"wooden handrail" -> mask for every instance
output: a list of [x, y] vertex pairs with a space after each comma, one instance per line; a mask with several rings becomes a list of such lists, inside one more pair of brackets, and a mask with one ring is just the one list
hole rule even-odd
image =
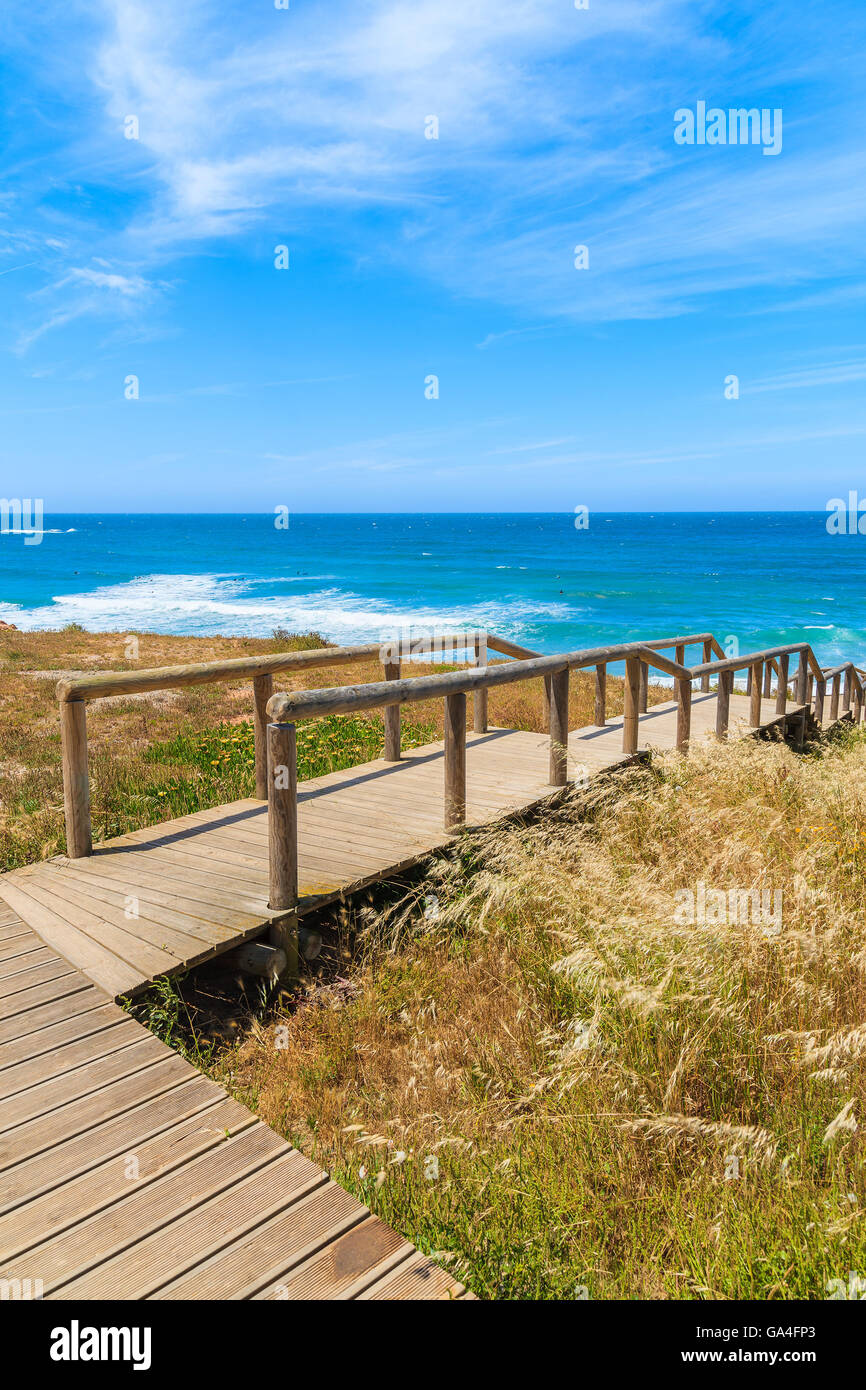
[[[438, 697], [450, 702], [446, 728], [446, 758], [453, 784], [448, 819], [456, 826], [461, 797], [458, 783], [465, 778], [465, 758], [453, 742], [465, 738], [465, 695], [474, 694], [474, 731], [487, 731], [487, 695], [489, 688], [543, 677], [550, 738], [550, 784], [562, 786], [567, 779], [568, 672], [595, 666], [595, 723], [604, 725], [607, 665], [625, 661], [623, 751], [631, 755], [637, 751], [639, 714], [647, 709], [647, 668], [657, 668], [674, 678], [677, 707], [677, 747], [684, 751], [688, 744], [693, 682], [699, 679], [702, 691], [709, 691], [711, 675], [718, 675], [717, 731], [722, 738], [727, 730], [734, 671], [749, 669], [753, 725], [760, 723], [762, 674], [777, 674], [776, 711], [784, 716], [788, 684], [795, 681], [797, 703], [811, 705], [813, 680], [816, 717], [822, 717], [828, 681], [831, 694], [831, 719], [837, 719], [841, 693], [846, 713], [854, 702], [856, 719], [862, 716], [866, 691], [861, 669], [848, 662], [828, 670], [821, 669], [808, 643], [799, 643], [728, 658], [711, 632], [621, 643], [546, 656], [485, 630], [471, 629], [442, 636], [277, 653], [188, 665], [62, 678], [56, 688], [60, 704], [67, 853], [72, 859], [92, 853], [85, 702], [115, 695], [134, 694], [240, 678], [253, 678], [256, 796], [272, 801], [273, 781], [269, 751], [271, 727], [285, 728], [301, 719], [383, 707], [386, 760], [400, 759], [400, 709], [403, 704]], [[386, 680], [363, 685], [274, 694], [274, 676], [281, 672], [343, 665], [371, 659], [382, 661]], [[475, 665], [468, 670], [406, 679], [402, 674], [402, 659], [450, 653], [471, 652]], [[692, 668], [685, 665], [685, 647], [702, 644], [704, 661]], [[510, 657], [511, 661], [488, 666], [488, 650]], [[796, 675], [788, 676], [788, 657], [800, 656]], [[676, 661], [659, 654], [663, 648], [674, 648]], [[293, 896], [284, 881], [280, 897]], [[711, 652], [721, 659], [708, 661]]]
[[474, 629], [456, 634], [449, 634], [436, 638], [435, 648], [428, 639], [417, 639], [406, 642], [383, 642], [304, 650], [134, 671], [108, 672], [93, 676], [64, 678], [56, 685], [56, 697], [62, 702], [92, 700], [117, 695], [141, 693], [282, 672], [292, 669], [311, 669], [352, 663], [369, 659], [389, 659], [393, 653], [399, 657], [421, 656], [446, 649], [460, 640], [458, 650], [468, 649], [479, 634]]
[[[266, 705], [273, 694], [273, 676], [279, 672], [320, 668], [374, 659], [382, 661], [387, 682], [400, 678], [400, 657], [434, 655], [450, 650], [485, 650], [486, 633], [474, 629], [436, 637], [303, 650], [201, 663], [60, 679], [56, 688], [60, 711], [67, 854], [72, 859], [92, 854], [92, 828], [89, 785], [86, 713], [86, 701], [249, 677], [253, 682], [254, 761], [257, 799], [269, 800]], [[399, 705], [385, 704], [385, 758], [399, 759], [401, 738]]]

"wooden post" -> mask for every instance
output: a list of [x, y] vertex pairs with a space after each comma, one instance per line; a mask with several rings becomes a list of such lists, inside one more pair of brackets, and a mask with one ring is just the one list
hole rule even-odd
[[562, 671], [553, 673], [551, 677], [551, 693], [549, 727], [550, 734], [549, 779], [550, 785], [563, 786], [567, 784], [569, 670], [566, 666]]
[[255, 798], [268, 801], [267, 750], [267, 736], [268, 718], [266, 708], [267, 702], [273, 693], [273, 675], [269, 673], [255, 675], [253, 681], [254, 703], [254, 748], [255, 770]]
[[840, 691], [840, 673], [836, 673], [832, 679], [831, 690], [830, 721], [834, 722], [838, 719]]
[[633, 754], [637, 751], [638, 741], [638, 732], [640, 669], [641, 663], [639, 657], [630, 656], [626, 658], [626, 670], [624, 684], [623, 747], [623, 753]]
[[759, 660], [751, 665], [751, 671], [752, 675], [751, 690], [750, 723], [753, 728], [759, 727], [761, 718], [761, 699], [762, 683], [763, 661]]
[[822, 726], [826, 688], [826, 681], [822, 679], [816, 679], [815, 684], [815, 693], [814, 716], [819, 728]]
[[807, 700], [807, 677], [809, 668], [807, 653], [802, 650], [799, 657], [799, 663], [796, 690], [796, 699], [799, 704], [805, 705]]
[[595, 681], [595, 695], [594, 724], [598, 727], [605, 727], [606, 721], [606, 664], [598, 664], [596, 668]]
[[446, 831], [454, 830], [465, 824], [466, 796], [466, 694], [462, 692], [446, 696], [445, 701], [444, 741], [445, 805], [444, 822]]
[[752, 668], [750, 665], [747, 669], [746, 686], [746, 695], [750, 697], [752, 689]]
[[852, 692], [852, 684], [850, 667], [844, 671], [844, 679], [843, 712], [849, 712], [851, 708]]
[[647, 712], [648, 692], [648, 675], [649, 667], [647, 662], [641, 660], [640, 667], [639, 708], [639, 713]]
[[92, 853], [92, 838], [86, 720], [86, 703], [81, 700], [60, 702], [60, 712], [67, 855], [71, 858], [87, 857]]
[[775, 709], [777, 716], [784, 716], [786, 711], [789, 658], [788, 653], [778, 657], [778, 673], [776, 703]]
[[296, 978], [298, 971], [297, 933], [298, 875], [297, 760], [295, 723], [283, 724], [269, 724], [267, 728], [268, 779], [269, 887], [269, 908], [287, 913], [283, 920], [271, 924], [269, 931], [270, 944], [284, 951], [287, 959], [286, 978]]
[[[712, 643], [711, 639], [705, 639], [703, 645], [703, 661], [705, 664], [710, 662], [712, 658]], [[710, 691], [710, 676], [708, 672], [701, 679], [701, 683], [700, 688], [701, 692], [706, 693]]]
[[771, 694], [772, 669], [772, 663], [768, 660], [765, 664], [764, 673], [763, 698], [770, 698]]
[[811, 707], [813, 698], [814, 682], [814, 673], [810, 670], [807, 675], [806, 686], [806, 701], [807, 706]]
[[859, 725], [861, 721], [862, 709], [862, 700], [861, 689], [859, 684], [852, 682], [853, 688], [854, 723]]
[[[473, 728], [476, 733], [486, 733], [488, 729], [488, 690], [484, 688], [473, 692]], [[487, 636], [485, 632], [476, 636], [474, 645], [475, 653], [475, 666], [487, 668], [488, 661]]]
[[[383, 711], [384, 733], [384, 751], [383, 756], [386, 761], [399, 761], [401, 756], [401, 708], [399, 704], [384, 706]], [[385, 680], [398, 680], [401, 675], [401, 664], [399, 660], [383, 663]]]
[[675, 657], [677, 664], [684, 665], [685, 663], [685, 645], [677, 645], [675, 648]]
[[716, 734], [719, 739], [726, 739], [728, 730], [730, 711], [730, 698], [733, 685], [734, 671], [728, 670], [719, 673], [718, 692], [716, 716]]
[[685, 753], [688, 749], [690, 734], [692, 687], [690, 678], [675, 677], [677, 705], [677, 722], [676, 745], [678, 751]]

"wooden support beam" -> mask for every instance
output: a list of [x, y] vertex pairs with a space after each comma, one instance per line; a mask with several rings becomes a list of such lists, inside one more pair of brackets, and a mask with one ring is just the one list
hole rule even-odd
[[71, 858], [87, 857], [92, 853], [92, 838], [85, 701], [80, 700], [61, 702], [60, 710], [62, 757], [67, 854]]
[[550, 677], [551, 690], [549, 726], [550, 738], [549, 769], [549, 781], [552, 786], [565, 786], [567, 782], [569, 679], [569, 671], [567, 667]]
[[683, 665], [685, 664], [685, 647], [682, 643], [675, 646], [675, 659], [678, 664]]
[[[713, 643], [712, 638], [704, 639], [703, 646], [703, 659], [704, 663], [710, 662], [713, 652]], [[705, 673], [701, 678], [700, 691], [707, 694], [710, 690], [710, 677], [709, 673]]]
[[689, 747], [692, 692], [691, 680], [686, 678], [676, 678], [675, 682], [677, 705], [677, 720], [676, 743], [677, 750], [682, 753], [686, 753]]
[[[401, 709], [399, 704], [384, 706], [383, 711], [384, 733], [384, 751], [383, 756], [386, 761], [399, 761], [401, 756]], [[397, 680], [401, 679], [401, 661], [386, 661], [384, 665], [385, 681]]]
[[771, 686], [773, 670], [773, 663], [769, 661], [765, 663], [764, 671], [763, 698], [770, 698], [771, 694]]
[[730, 714], [730, 699], [733, 686], [734, 673], [730, 671], [719, 672], [717, 705], [716, 714], [716, 734], [719, 739], [726, 739], [728, 731]]
[[641, 661], [640, 666], [639, 707], [639, 712], [643, 713], [647, 712], [648, 692], [648, 678], [649, 666], [645, 661]]
[[759, 660], [752, 665], [751, 670], [752, 677], [751, 686], [750, 723], [753, 728], [759, 727], [761, 720], [761, 702], [763, 662]]
[[841, 678], [840, 673], [836, 673], [832, 678], [831, 691], [830, 716], [830, 721], [834, 722], [838, 719], [840, 698], [840, 682]]
[[635, 754], [638, 744], [640, 658], [629, 656], [626, 660], [626, 670], [624, 684], [623, 753]]
[[776, 701], [775, 711], [778, 716], [784, 716], [786, 711], [789, 659], [788, 655], [783, 655], [778, 658], [778, 675]]
[[844, 674], [843, 712], [849, 712], [851, 708], [852, 694], [852, 681], [850, 668], [847, 668]]
[[816, 679], [815, 684], [815, 692], [814, 715], [817, 724], [821, 727], [823, 720], [824, 707], [826, 690], [826, 681]]
[[[487, 688], [476, 690], [473, 694], [473, 727], [475, 733], [486, 733], [488, 729], [488, 693]], [[478, 634], [475, 639], [474, 650], [476, 667], [488, 667], [488, 652], [486, 634]]]
[[807, 652], [805, 650], [800, 652], [799, 663], [796, 687], [796, 699], [797, 703], [805, 705], [807, 701], [807, 677], [809, 669], [809, 665]]
[[444, 822], [446, 831], [456, 830], [465, 824], [466, 800], [466, 696], [465, 692], [445, 696], [444, 742]]
[[220, 963], [236, 969], [244, 973], [272, 980], [278, 979], [285, 974], [288, 963], [286, 955], [282, 948], [251, 940], [226, 953], [221, 958]]
[[596, 727], [605, 727], [606, 721], [606, 664], [598, 664], [595, 669], [595, 690], [594, 723]]
[[264, 801], [268, 799], [267, 753], [267, 736], [268, 718], [266, 706], [273, 693], [273, 676], [270, 672], [254, 676], [253, 682], [254, 704], [254, 745], [256, 798]]
[[269, 943], [285, 952], [287, 963], [285, 973], [286, 979], [296, 979], [298, 971], [297, 950], [298, 854], [297, 783], [297, 744], [295, 723], [269, 724], [267, 730], [268, 770], [269, 899], [269, 907], [287, 915], [269, 926]]

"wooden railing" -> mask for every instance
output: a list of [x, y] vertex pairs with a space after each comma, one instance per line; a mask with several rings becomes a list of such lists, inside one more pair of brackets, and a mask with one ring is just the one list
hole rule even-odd
[[[252, 678], [256, 797], [267, 801], [266, 705], [273, 692], [273, 677], [278, 673], [343, 665], [364, 661], [381, 660], [387, 680], [400, 678], [400, 658], [434, 657], [473, 649], [475, 664], [486, 664], [486, 633], [471, 631], [397, 643], [371, 643], [352, 646], [320, 648], [134, 671], [112, 672], [62, 679], [55, 688], [60, 710], [67, 853], [72, 859], [92, 854], [92, 832], [87, 744], [86, 703], [101, 698], [247, 678]], [[385, 710], [385, 758], [399, 760], [400, 752], [399, 711]]]
[[[617, 645], [543, 657], [488, 634], [486, 644], [517, 658], [502, 665], [354, 686], [276, 694], [268, 701], [268, 758], [270, 907], [291, 914], [297, 908], [298, 890], [296, 725], [299, 720], [358, 712], [440, 698], [444, 698], [444, 823], [447, 831], [458, 830], [466, 821], [466, 697], [471, 692], [475, 699], [475, 731], [486, 732], [486, 694], [492, 688], [542, 677], [545, 681], [549, 747], [549, 784], [555, 787], [568, 784], [568, 699], [570, 671], [596, 667], [596, 724], [605, 725], [605, 674], [608, 664], [625, 661], [622, 749], [627, 756], [637, 753], [639, 714], [646, 709], [647, 671], [650, 665], [674, 677], [677, 712], [676, 747], [685, 753], [689, 743], [693, 682], [699, 681], [701, 692], [709, 692], [711, 676], [718, 676], [716, 733], [722, 738], [727, 736], [734, 676], [739, 669], [749, 672], [750, 726], [760, 727], [763, 677], [767, 667], [778, 676], [774, 716], [785, 717], [790, 680], [796, 683], [795, 699], [805, 728], [810, 674], [815, 684], [816, 705], [821, 711], [828, 678], [837, 696], [840, 674], [845, 673], [845, 710], [853, 699], [858, 721], [863, 707], [863, 682], [852, 662], [825, 673], [808, 644], [795, 644], [727, 658], [711, 634]], [[705, 661], [691, 669], [683, 664], [685, 646], [702, 641]], [[659, 648], [673, 646], [676, 660], [661, 656]], [[789, 676], [790, 656], [799, 658], [796, 676]], [[484, 714], [480, 716], [478, 696], [484, 694]], [[716, 662], [706, 659], [714, 651], [721, 654]]]
[[[785, 715], [789, 684], [795, 682], [795, 701], [806, 710], [814, 693], [815, 717], [822, 719], [828, 682], [831, 696], [830, 719], [839, 718], [839, 705], [860, 720], [864, 705], [864, 673], [850, 662], [823, 671], [808, 644], [796, 644], [729, 659], [711, 633], [690, 634], [544, 656], [485, 630], [472, 629], [435, 638], [277, 653], [198, 664], [61, 679], [56, 689], [60, 704], [67, 853], [72, 859], [92, 853], [92, 840], [85, 705], [88, 700], [244, 678], [252, 678], [256, 796], [270, 804], [272, 891], [282, 908], [297, 892], [295, 725], [298, 719], [383, 708], [385, 760], [400, 760], [402, 704], [438, 697], [445, 699], [445, 823], [450, 831], [465, 823], [466, 694], [472, 694], [474, 732], [487, 732], [489, 688], [541, 677], [545, 684], [545, 718], [550, 734], [550, 783], [558, 787], [567, 783], [568, 693], [570, 671], [595, 667], [594, 723], [600, 728], [606, 725], [607, 666], [625, 662], [622, 747], [625, 754], [637, 752], [639, 715], [647, 710], [649, 667], [673, 677], [677, 708], [676, 747], [685, 752], [689, 742], [693, 683], [709, 693], [711, 677], [718, 677], [716, 733], [726, 736], [735, 671], [746, 670], [752, 726], [761, 724], [761, 699], [769, 696], [772, 676], [776, 676], [776, 715]], [[368, 660], [380, 660], [386, 680], [365, 685], [273, 694], [273, 678], [278, 673], [343, 665]], [[456, 658], [459, 651], [472, 651], [471, 669], [406, 679], [402, 671], [403, 659]], [[686, 648], [699, 645], [704, 661], [690, 668], [684, 664]], [[513, 660], [489, 667], [490, 650]], [[799, 659], [797, 675], [788, 674], [792, 655]], [[275, 786], [274, 768], [281, 768], [284, 786]], [[674, 661], [660, 654], [672, 648]]]

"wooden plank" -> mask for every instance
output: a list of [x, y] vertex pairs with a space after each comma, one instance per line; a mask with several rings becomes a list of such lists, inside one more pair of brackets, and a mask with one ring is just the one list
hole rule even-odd
[[97, 1167], [128, 1154], [130, 1143], [142, 1143], [181, 1122], [202, 1112], [223, 1098], [225, 1092], [187, 1066], [175, 1069], [167, 1081], [165, 1074], [139, 1073], [123, 1088], [121, 1104], [81, 1132], [70, 1135], [56, 1132], [54, 1145], [6, 1170], [3, 1174], [0, 1212], [4, 1213], [19, 1209], [22, 1205], [72, 1182]]
[[[12, 1065], [3, 1065], [2, 1048], [0, 1048], [0, 1101], [47, 1080], [77, 1069], [92, 1061], [128, 1046], [141, 1038], [141, 1027], [131, 1018], [118, 1011], [118, 1016], [98, 1031], [59, 1045], [55, 1042], [55, 1048], [42, 1050]], [[82, 1080], [82, 1085], [89, 1081], [89, 1077]], [[16, 1119], [20, 1112], [15, 1108]]]
[[35, 1082], [23, 1093], [17, 1093], [0, 1101], [0, 1133], [11, 1132], [17, 1127], [80, 1100], [114, 1082], [144, 1069], [156, 1062], [164, 1059], [163, 1044], [142, 1030], [136, 1030], [134, 1040], [125, 1040], [122, 1047], [103, 1056], [96, 1055], [85, 1067]]
[[96, 979], [114, 995], [139, 985], [142, 976], [109, 950], [99, 944], [48, 909], [31, 894], [23, 892], [19, 880], [14, 884], [5, 880], [0, 888], [7, 902], [37, 931], [41, 938], [73, 965]]
[[8, 1260], [110, 1207], [134, 1190], [138, 1194], [157, 1179], [171, 1173], [196, 1156], [212, 1150], [235, 1134], [258, 1123], [248, 1110], [232, 1099], [225, 1097], [191, 1115], [185, 1115], [149, 1139], [134, 1129], [135, 1177], [130, 1177], [129, 1154], [110, 1155], [106, 1161], [0, 1217], [0, 1258]]

